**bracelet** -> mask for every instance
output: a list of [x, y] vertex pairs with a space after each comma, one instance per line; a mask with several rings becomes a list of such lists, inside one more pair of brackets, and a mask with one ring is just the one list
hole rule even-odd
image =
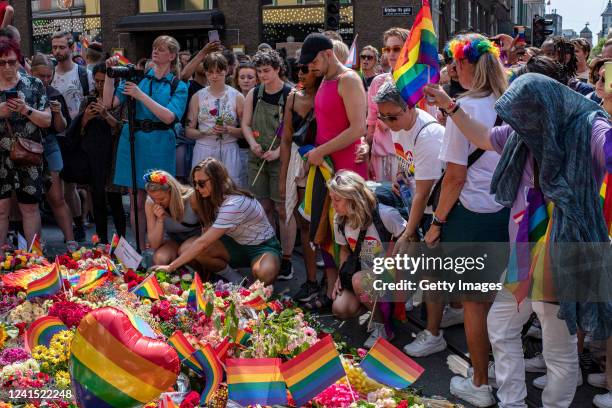
[[448, 112], [448, 116], [452, 117], [459, 109], [460, 108], [460, 104], [459, 103], [455, 103], [454, 107], [453, 107], [452, 111]]
[[455, 100], [451, 100], [451, 103], [447, 109], [440, 108], [440, 110], [446, 114], [446, 115], [450, 115], [449, 112], [454, 110], [456, 108], [457, 104]]
[[432, 217], [432, 225], [435, 225], [441, 227], [446, 223], [446, 220], [442, 220], [438, 218], [437, 217], [434, 213]]

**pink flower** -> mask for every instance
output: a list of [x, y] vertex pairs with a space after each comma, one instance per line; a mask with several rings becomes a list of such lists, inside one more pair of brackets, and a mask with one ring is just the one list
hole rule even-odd
[[218, 110], [215, 108], [214, 108], [209, 111], [209, 112], [211, 116], [215, 116], [215, 118], [218, 114]]
[[367, 355], [368, 351], [367, 350], [362, 348], [358, 348], [357, 351], [359, 357], [363, 359]]

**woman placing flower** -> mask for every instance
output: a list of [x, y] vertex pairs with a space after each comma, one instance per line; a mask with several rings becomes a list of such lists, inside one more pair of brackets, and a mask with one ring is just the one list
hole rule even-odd
[[237, 188], [224, 165], [214, 158], [208, 158], [193, 168], [191, 177], [198, 193], [194, 210], [198, 215], [205, 232], [176, 259], [168, 265], [155, 267], [159, 269], [171, 272], [183, 265], [194, 260], [198, 261], [206, 270], [230, 279], [230, 271], [228, 264], [232, 267], [251, 266], [254, 277], [268, 285], [274, 282], [279, 272], [281, 255], [280, 245], [261, 205], [250, 193]]
[[193, 209], [196, 204], [196, 197], [192, 188], [181, 185], [175, 178], [165, 171], [155, 170], [144, 174], [145, 188], [148, 195], [145, 205], [145, 211], [147, 223], [147, 237], [152, 249], [154, 249], [153, 261], [157, 264], [167, 264], [173, 261], [190, 245], [201, 232], [199, 220]]

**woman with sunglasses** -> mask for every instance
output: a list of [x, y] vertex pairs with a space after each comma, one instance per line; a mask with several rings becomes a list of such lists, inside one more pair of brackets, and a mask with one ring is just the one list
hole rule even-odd
[[360, 65], [361, 72], [364, 79], [367, 91], [377, 74], [376, 69], [378, 62], [379, 53], [377, 49], [370, 45], [366, 45], [362, 50], [359, 57]]
[[610, 113], [612, 112], [612, 106], [608, 107], [611, 109], [606, 108], [604, 99], [605, 93], [605, 72], [604, 67], [606, 62], [612, 62], [612, 58], [598, 58], [591, 62], [589, 82], [595, 86], [595, 90], [590, 94], [586, 97], [597, 103], [602, 105], [607, 112]]
[[208, 272], [215, 273], [234, 282], [239, 275], [230, 268], [239, 267], [251, 267], [254, 278], [270, 285], [275, 281], [280, 270], [281, 254], [280, 244], [261, 204], [249, 192], [239, 189], [229, 175], [223, 164], [214, 158], [207, 158], [192, 169], [191, 177], [196, 190], [194, 208], [204, 232], [190, 246], [168, 265], [159, 266], [155, 268], [171, 272], [184, 265], [195, 260]]
[[[294, 299], [300, 302], [308, 302], [318, 295], [321, 288], [317, 281], [317, 273], [315, 253], [309, 242], [310, 238], [309, 232], [310, 224], [297, 210], [297, 204], [304, 199], [308, 166], [301, 158], [297, 149], [303, 145], [313, 144], [316, 131], [316, 122], [313, 113], [315, 95], [322, 79], [309, 70], [308, 65], [298, 65], [298, 71], [299, 87], [288, 96], [284, 114], [284, 126], [280, 149], [281, 168], [280, 173], [280, 191], [281, 199], [285, 204], [285, 212], [278, 215], [282, 222], [287, 222], [286, 217], [290, 217], [289, 222], [294, 223], [298, 220], [305, 263], [307, 280], [303, 283]], [[305, 127], [304, 137], [298, 141], [294, 134]]]
[[[384, 73], [374, 77], [368, 90], [367, 142], [371, 145], [370, 174], [376, 181], [392, 181], [394, 177], [392, 169], [392, 164], [394, 159], [395, 151], [390, 131], [386, 124], [378, 119], [378, 105], [373, 102], [375, 96], [384, 82], [392, 80], [392, 73]], [[394, 27], [386, 31], [383, 35], [384, 44], [383, 53], [386, 57], [392, 70], [393, 69], [399, 57], [402, 48], [409, 34], [408, 30], [402, 28]]]
[[145, 189], [147, 196], [145, 204], [145, 210], [147, 226], [147, 240], [154, 251], [153, 258], [153, 263], [164, 265], [168, 264], [178, 257], [196, 238], [201, 232], [199, 220], [193, 209], [196, 203], [196, 198], [193, 188], [182, 185], [171, 175], [167, 172], [162, 170], [151, 170], [144, 175]]

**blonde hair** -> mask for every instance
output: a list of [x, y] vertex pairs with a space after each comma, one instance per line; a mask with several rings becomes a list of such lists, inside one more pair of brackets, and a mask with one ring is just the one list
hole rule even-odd
[[386, 44], [388, 38], [393, 37], [397, 37], [401, 39], [403, 43], [404, 42], [406, 41], [410, 33], [410, 31], [404, 28], [396, 27], [392, 27], [384, 32], [383, 37], [383, 44], [387, 45]]
[[337, 59], [343, 64], [347, 61], [349, 54], [350, 51], [348, 47], [344, 42], [336, 40], [332, 40], [333, 46], [333, 51]]
[[373, 213], [377, 204], [375, 195], [366, 185], [365, 181], [361, 176], [354, 172], [346, 170], [342, 170], [329, 180], [327, 184], [328, 190], [347, 200], [347, 215], [343, 216], [337, 215], [339, 224], [347, 224], [352, 228], [360, 228], [367, 227], [373, 223]]
[[[194, 192], [193, 188], [183, 185], [170, 174], [168, 172], [161, 170], [154, 170], [156, 171], [145, 174], [145, 189], [147, 192], [158, 191], [168, 191], [170, 194], [170, 200], [168, 208], [171, 217], [180, 224], [182, 222], [185, 210], [185, 201], [190, 199]], [[152, 181], [150, 177], [147, 180], [147, 175], [152, 174], [153, 172], [156, 176]]]
[[486, 97], [492, 94], [498, 99], [504, 93], [508, 87], [508, 80], [503, 66], [500, 60], [495, 54], [488, 53], [481, 55], [476, 64], [472, 64], [475, 68], [472, 88], [460, 96], [467, 97], [481, 98]]
[[180, 49], [180, 45], [176, 39], [167, 35], [163, 35], [156, 38], [153, 43], [153, 49], [157, 48], [161, 46], [166, 46], [171, 53], [176, 55], [173, 61], [171, 61], [170, 70], [176, 77], [180, 77], [181, 67], [179, 56]]

